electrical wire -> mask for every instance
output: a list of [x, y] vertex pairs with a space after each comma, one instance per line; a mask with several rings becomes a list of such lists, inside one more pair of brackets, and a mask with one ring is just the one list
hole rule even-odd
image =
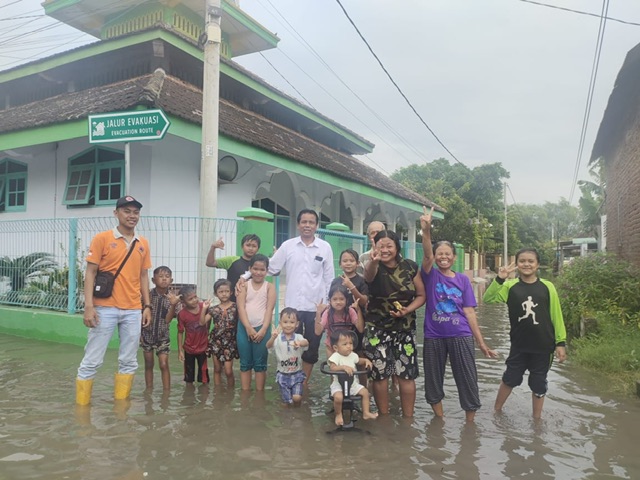
[[262, 52], [259, 52], [262, 58], [276, 71], [285, 82], [291, 86], [291, 87], [310, 107], [315, 109], [312, 104], [285, 76], [270, 62]]
[[340, 0], [336, 0], [336, 1], [342, 10], [344, 14], [356, 31], [358, 35], [365, 44], [370, 52], [376, 60], [391, 82], [395, 87], [413, 112], [434, 138], [449, 155], [458, 163], [467, 169], [470, 169], [458, 159], [440, 139], [418, 112], [384, 65], [364, 36], [360, 31], [353, 20], [351, 18]]
[[518, 204], [517, 203], [515, 199], [512, 191], [508, 183], [507, 184], [507, 190], [508, 190], [510, 194], [514, 205]]
[[[594, 13], [572, 9], [544, 3], [531, 0], [519, 0], [519, 1], [536, 5], [569, 12], [598, 18], [602, 17], [599, 15]], [[612, 17], [606, 16], [605, 15], [604, 19], [628, 25], [636, 26], [640, 26], [640, 23], [628, 21]]]
[[[316, 78], [312, 76], [282, 49], [278, 47], [275, 51], [282, 55], [286, 58], [307, 77], [314, 83], [328, 96], [334, 100], [336, 104], [359, 123], [379, 137], [381, 141], [403, 158], [410, 164], [412, 163], [402, 152], [396, 149], [386, 141], [384, 137], [378, 133], [371, 127], [362, 121], [360, 117], [356, 116], [354, 112], [350, 109], [349, 109], [329, 91]], [[365, 157], [383, 172], [389, 175], [389, 172], [372, 159], [369, 157]], [[278, 74], [284, 78], [283, 74], [270, 62], [266, 61]], [[302, 95], [286, 77], [285, 80], [298, 94]], [[316, 109], [311, 103], [307, 101], [311, 108]], [[257, 48], [254, 44], [253, 46]]]
[[[282, 19], [286, 23], [282, 25], [292, 33], [297, 40], [350, 92], [367, 110], [371, 113], [401, 142], [418, 157], [426, 161], [430, 161], [421, 151], [414, 146], [400, 133], [381, 115], [372, 108], [370, 104], [362, 99], [340, 76], [330, 65], [306, 40], [286, 18], [270, 0], [265, 0], [271, 7]], [[375, 134], [386, 144], [404, 158], [411, 164], [412, 162], [392, 146], [384, 140], [384, 137], [379, 134], [372, 128], [357, 117], [355, 117], [358, 121]], [[277, 19], [269, 10], [265, 8], [267, 12]], [[347, 110], [352, 115], [351, 111]]]
[[[26, 32], [21, 33], [0, 42], [0, 46], [5, 45], [21, 38], [63, 26], [68, 26], [67, 23], [56, 20], [52, 23]], [[88, 13], [81, 12], [69, 18], [70, 22], [102, 13], [108, 13], [112, 7], [124, 2], [121, 0], [113, 0]], [[125, 15], [132, 10], [147, 2], [137, 4], [133, 4], [109, 20], [113, 21]], [[47, 43], [48, 48], [44, 51], [50, 51], [65, 45], [70, 42], [65, 42], [51, 46]], [[12, 33], [18, 28], [32, 22], [31, 21], [20, 25], [11, 27], [3, 34]], [[19, 61], [13, 62], [3, 65], [6, 67], [14, 64], [21, 63], [25, 60], [38, 57], [37, 54]], [[89, 36], [93, 39], [96, 39], [92, 35], [82, 32], [82, 36]], [[43, 18], [52, 18], [45, 15]]]
[[592, 104], [600, 59], [607, 20], [606, 18], [609, 6], [609, 0], [603, 0], [599, 26], [590, 80], [585, 107], [581, 132], [576, 159], [569, 198], [569, 203], [571, 203], [574, 195], [586, 138]]
[[0, 6], [0, 9], [4, 8], [17, 3], [20, 3], [21, 0], [16, 0], [12, 2], [5, 5]]

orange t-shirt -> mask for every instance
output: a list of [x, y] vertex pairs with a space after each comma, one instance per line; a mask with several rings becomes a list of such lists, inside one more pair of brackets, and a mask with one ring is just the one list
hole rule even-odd
[[[141, 291], [140, 278], [143, 271], [152, 267], [148, 242], [144, 237], [135, 235], [138, 239], [130, 256], [115, 281], [112, 296], [108, 298], [98, 298], [94, 297], [93, 302], [95, 306], [110, 306], [122, 309], [141, 309]], [[114, 230], [110, 230], [99, 233], [93, 239], [86, 259], [88, 263], [98, 264], [98, 271], [108, 271], [115, 274], [128, 252], [128, 246], [124, 237], [115, 238]]]

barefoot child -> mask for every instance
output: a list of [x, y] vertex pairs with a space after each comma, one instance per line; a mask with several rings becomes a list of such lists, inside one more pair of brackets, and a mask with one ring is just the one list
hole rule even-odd
[[[547, 377], [554, 355], [561, 364], [566, 358], [566, 332], [558, 296], [552, 283], [537, 276], [540, 258], [535, 248], [524, 248], [516, 253], [516, 262], [506, 267], [500, 267], [498, 275], [495, 280], [487, 289], [484, 295], [484, 303], [506, 303], [508, 307], [511, 345], [509, 356], [506, 361], [507, 368], [503, 375], [495, 403], [495, 411], [501, 411], [513, 388], [521, 384], [525, 370], [529, 370], [528, 384], [532, 392], [532, 409], [534, 418], [540, 418], [547, 389]], [[520, 277], [507, 280], [508, 276], [516, 270], [516, 264]]]
[[277, 360], [277, 368], [276, 381], [280, 388], [282, 400], [285, 405], [292, 405], [299, 406], [301, 402], [305, 375], [302, 369], [302, 353], [307, 350], [309, 343], [301, 334], [295, 333], [298, 326], [297, 311], [290, 307], [282, 309], [278, 328], [272, 334], [266, 345], [269, 350], [275, 353]]
[[[198, 364], [197, 381], [205, 384], [209, 384], [209, 377], [206, 352], [208, 344], [208, 336], [211, 317], [206, 311], [203, 304], [199, 299], [194, 288], [190, 287], [184, 287], [179, 291], [183, 306], [178, 315], [178, 338], [179, 360], [184, 363], [184, 380], [188, 385], [192, 385], [196, 379], [195, 365]], [[201, 325], [201, 314], [205, 309], [205, 325]]]
[[206, 322], [205, 311], [210, 314], [213, 321], [213, 326], [209, 335], [209, 342], [206, 355], [212, 357], [214, 365], [214, 385], [222, 385], [222, 374], [223, 368], [227, 381], [227, 387], [233, 387], [235, 383], [233, 368], [233, 360], [239, 358], [236, 338], [238, 317], [236, 304], [231, 301], [232, 285], [228, 279], [220, 279], [214, 283], [214, 293], [221, 303], [212, 307], [208, 301], [204, 303], [205, 309], [201, 315], [201, 326]]
[[[355, 337], [355, 333], [343, 330], [339, 330], [332, 333], [330, 339], [334, 353], [329, 357], [328, 362], [331, 371], [336, 372], [344, 372], [351, 377], [357, 369], [357, 365], [362, 365], [369, 370], [373, 367], [370, 360], [365, 358], [360, 358], [357, 354], [353, 352], [353, 342]], [[362, 419], [376, 419], [379, 414], [370, 412], [369, 399], [369, 392], [364, 386], [359, 383], [357, 376], [354, 376], [350, 391], [350, 396], [358, 395], [362, 397]], [[342, 412], [342, 407], [343, 397], [342, 388], [336, 374], [333, 379], [330, 389], [334, 401], [335, 421], [336, 425], [342, 426], [344, 423]]]
[[333, 350], [330, 340], [331, 334], [335, 331], [340, 330], [347, 330], [356, 332], [356, 338], [360, 336], [364, 330], [364, 317], [357, 301], [350, 308], [348, 305], [348, 299], [349, 293], [346, 287], [340, 284], [333, 284], [329, 292], [329, 306], [320, 302], [317, 306], [315, 325], [315, 334], [319, 336], [325, 331], [327, 333], [325, 342], [327, 353], [327, 358], [332, 356]]
[[237, 334], [237, 344], [240, 356], [241, 386], [242, 390], [250, 390], [253, 370], [255, 372], [256, 391], [263, 391], [265, 386], [268, 355], [266, 344], [269, 337], [276, 297], [275, 287], [266, 281], [269, 263], [269, 258], [261, 254], [257, 254], [251, 259], [250, 266], [251, 278], [238, 294], [237, 301], [239, 320]]
[[157, 356], [164, 390], [170, 390], [170, 372], [168, 360], [170, 348], [169, 324], [175, 316], [175, 309], [167, 319], [167, 316], [171, 307], [167, 294], [172, 281], [172, 270], [164, 265], [154, 269], [152, 281], [155, 286], [150, 293], [152, 319], [150, 324], [142, 329], [140, 340], [140, 345], [143, 351], [145, 367], [145, 383], [148, 390], [153, 389], [154, 365], [154, 351]]

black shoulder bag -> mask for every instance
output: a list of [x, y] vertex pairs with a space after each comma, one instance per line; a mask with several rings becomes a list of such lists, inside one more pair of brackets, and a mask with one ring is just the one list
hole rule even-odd
[[131, 245], [127, 254], [115, 274], [107, 271], [98, 271], [96, 275], [94, 283], [93, 296], [97, 298], [109, 298], [112, 294], [113, 287], [116, 279], [129, 258], [134, 249], [136, 242], [139, 240], [136, 238]]

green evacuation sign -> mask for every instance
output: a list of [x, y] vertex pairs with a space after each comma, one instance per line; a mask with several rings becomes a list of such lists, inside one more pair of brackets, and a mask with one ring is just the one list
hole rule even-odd
[[162, 110], [158, 109], [148, 110], [122, 112], [94, 115], [90, 115], [88, 120], [89, 124], [89, 142], [93, 144], [99, 143], [122, 142], [149, 140], [158, 140], [162, 139], [170, 126], [170, 122]]

